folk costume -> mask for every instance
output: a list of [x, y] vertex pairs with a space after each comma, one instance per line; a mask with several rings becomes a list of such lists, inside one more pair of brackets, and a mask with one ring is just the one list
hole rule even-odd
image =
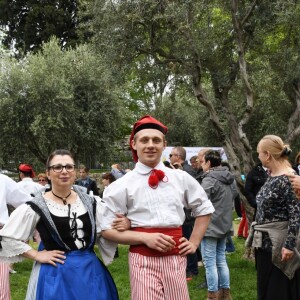
[[35, 174], [32, 167], [30, 165], [26, 164], [20, 164], [18, 169], [19, 169], [20, 172], [27, 174], [31, 177], [29, 178], [34, 178], [35, 176]]
[[74, 190], [78, 196], [75, 203], [66, 205], [59, 204], [49, 199], [45, 200], [41, 193], [14, 211], [8, 223], [0, 232], [2, 248], [0, 252], [0, 260], [5, 260], [9, 262], [17, 262], [23, 260], [23, 254], [32, 248], [24, 242], [32, 233], [36, 227], [39, 231], [42, 241], [39, 247], [39, 251], [45, 250], [64, 250], [66, 258], [63, 264], [57, 263], [56, 267], [49, 264], [34, 263], [28, 287], [26, 299], [31, 300], [36, 299], [43, 300], [47, 299], [66, 300], [97, 300], [118, 299], [118, 294], [113, 280], [109, 272], [92, 250], [96, 240], [96, 234], [100, 231], [96, 217], [98, 208], [95, 199], [81, 191], [78, 187], [74, 186]]
[[[102, 230], [109, 230], [117, 212], [126, 215], [131, 222], [131, 230], [142, 232], [157, 232], [172, 236], [176, 243], [176, 247], [169, 252], [163, 253], [150, 248], [143, 244], [130, 246], [129, 259], [131, 294], [133, 299], [161, 299], [184, 300], [189, 298], [186, 280], [186, 257], [180, 256], [178, 248], [179, 240], [182, 236], [182, 225], [185, 219], [184, 207], [191, 209], [194, 217], [210, 214], [215, 211], [206, 194], [197, 181], [184, 171], [167, 168], [161, 161], [154, 169], [138, 161], [133, 170], [107, 187], [104, 192], [103, 199], [106, 204], [101, 223]], [[166, 135], [167, 127], [150, 116], [145, 116], [134, 124], [133, 130], [130, 138], [132, 142], [136, 133], [143, 129], [157, 129]], [[135, 162], [138, 160], [136, 149], [131, 148]]]
[[35, 176], [35, 174], [31, 166], [26, 164], [20, 164], [18, 169], [20, 170], [18, 171], [29, 175], [29, 177], [25, 177], [20, 181], [17, 184], [23, 189], [30, 195], [33, 197], [39, 193], [40, 191], [44, 190], [44, 187], [37, 183], [33, 181], [33, 179]]
[[[8, 204], [14, 207], [16, 207], [24, 203], [31, 198], [26, 194], [26, 192], [19, 188], [19, 186], [12, 179], [5, 175], [0, 174], [0, 229], [8, 222], [9, 216], [7, 205]], [[9, 274], [9, 264], [5, 263], [0, 260], [0, 300], [10, 300]], [[0, 256], [1, 254], [1, 247], [0, 249]]]

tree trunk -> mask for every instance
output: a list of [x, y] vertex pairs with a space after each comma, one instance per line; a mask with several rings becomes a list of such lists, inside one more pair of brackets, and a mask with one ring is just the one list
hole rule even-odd
[[288, 93], [287, 90], [288, 88], [286, 84], [285, 87], [285, 91], [292, 103], [295, 103], [295, 109], [293, 113], [291, 115], [288, 122], [287, 135], [286, 133], [287, 139], [285, 140], [289, 143], [292, 143], [296, 138], [300, 136], [300, 80], [295, 80], [294, 82], [288, 85], [290, 87], [291, 93]]

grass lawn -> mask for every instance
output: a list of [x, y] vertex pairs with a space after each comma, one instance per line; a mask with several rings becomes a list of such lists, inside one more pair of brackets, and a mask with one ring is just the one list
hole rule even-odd
[[[231, 289], [233, 300], [256, 300], [256, 273], [254, 263], [243, 259], [242, 257], [244, 250], [244, 240], [234, 238], [234, 243], [236, 248], [236, 252], [227, 256], [227, 258], [230, 270], [231, 280]], [[119, 292], [120, 300], [129, 300], [130, 298], [129, 276], [127, 260], [128, 246], [119, 246], [119, 257], [108, 267], [116, 283]], [[11, 285], [11, 292], [12, 300], [24, 300], [28, 281], [30, 274], [32, 265], [32, 261], [26, 260], [21, 263], [15, 264], [14, 268], [18, 273], [10, 275]], [[192, 280], [188, 282], [191, 300], [200, 300], [205, 299], [206, 294], [206, 290], [197, 288], [198, 284], [203, 281], [204, 275], [204, 267], [199, 267], [200, 274]]]

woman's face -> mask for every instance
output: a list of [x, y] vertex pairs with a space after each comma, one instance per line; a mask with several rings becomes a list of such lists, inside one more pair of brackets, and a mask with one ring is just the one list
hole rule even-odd
[[266, 150], [265, 152], [260, 144], [259, 144], [257, 148], [258, 157], [264, 167], [269, 167], [269, 161], [270, 155]]
[[38, 183], [43, 186], [45, 186], [46, 185], [48, 180], [47, 179], [47, 178], [40, 176], [38, 179]]
[[[50, 180], [53, 187], [68, 187], [72, 186], [76, 178], [76, 172], [73, 159], [68, 155], [55, 155], [50, 162], [49, 167], [50, 167], [47, 172], [47, 175]], [[61, 167], [61, 171], [57, 170]]]

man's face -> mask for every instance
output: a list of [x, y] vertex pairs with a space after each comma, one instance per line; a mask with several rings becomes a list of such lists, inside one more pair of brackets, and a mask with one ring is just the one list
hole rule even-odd
[[202, 167], [202, 165], [204, 161], [204, 152], [201, 152], [201, 150], [198, 154], [197, 166], [200, 170]]
[[204, 172], [207, 172], [210, 168], [210, 161], [205, 161], [205, 160], [204, 158], [201, 164], [201, 166]]
[[174, 147], [171, 151], [170, 155], [169, 156], [171, 164], [173, 165], [177, 162], [179, 161], [179, 156], [176, 149]]
[[197, 169], [198, 167], [197, 159], [192, 159], [191, 162], [191, 166], [194, 168], [192, 169]]
[[137, 155], [140, 162], [152, 168], [153, 168], [160, 162], [161, 156], [166, 144], [163, 133], [158, 130], [154, 129], [144, 129], [136, 133], [134, 140], [132, 142], [132, 148], [137, 151]]
[[87, 178], [88, 174], [84, 169], [80, 169], [79, 172], [79, 174], [82, 180], [85, 180]]

